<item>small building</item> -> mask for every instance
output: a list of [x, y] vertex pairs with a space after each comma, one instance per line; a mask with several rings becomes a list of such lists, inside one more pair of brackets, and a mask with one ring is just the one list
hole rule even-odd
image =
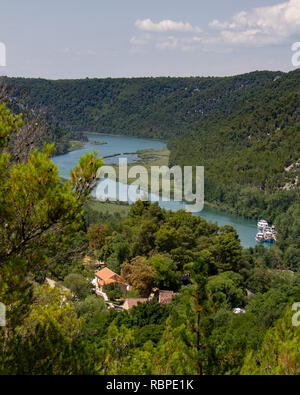
[[175, 292], [167, 290], [160, 290], [156, 288], [152, 290], [152, 292], [148, 298], [127, 298], [122, 306], [124, 310], [129, 310], [140, 303], [145, 303], [154, 299], [159, 303], [163, 305], [166, 304], [170, 303], [172, 299], [176, 294]]
[[103, 292], [103, 286], [110, 284], [114, 284], [112, 283], [118, 284], [123, 292], [127, 292], [128, 286], [122, 278], [122, 277], [108, 268], [106, 267], [96, 272], [95, 276], [95, 280], [97, 280], [93, 283], [96, 285], [96, 292], [98, 291]]
[[170, 303], [173, 297], [174, 295], [175, 297], [175, 292], [168, 290], [160, 290], [156, 288], [155, 287], [149, 297], [149, 300], [156, 299], [158, 303], [162, 304], [166, 304]]
[[124, 310], [129, 310], [138, 305], [138, 303], [144, 303], [148, 302], [149, 299], [147, 298], [127, 298], [122, 306]]

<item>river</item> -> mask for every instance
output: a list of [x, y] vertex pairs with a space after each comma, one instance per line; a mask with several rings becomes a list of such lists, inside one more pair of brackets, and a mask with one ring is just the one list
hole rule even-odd
[[[85, 143], [83, 147], [77, 150], [53, 158], [54, 163], [58, 166], [61, 178], [69, 178], [70, 170], [76, 166], [81, 156], [88, 152], [96, 150], [99, 152], [99, 156], [103, 157], [112, 156], [104, 159], [105, 164], [118, 164], [119, 157], [126, 157], [129, 164], [138, 160], [138, 155], [133, 153], [139, 150], [150, 149], [161, 149], [165, 147], [165, 143], [161, 141], [146, 139], [129, 137], [94, 134], [87, 134], [89, 141]], [[237, 230], [242, 244], [245, 248], [256, 246], [255, 237], [257, 230], [256, 221], [247, 219], [237, 215], [229, 214], [225, 212], [207, 207], [205, 207], [201, 212], [193, 214], [203, 217], [208, 221], [215, 222], [220, 226], [227, 225], [231, 225]], [[160, 206], [170, 210], [178, 210], [184, 208], [184, 203], [172, 201], [168, 202], [159, 202]], [[96, 145], [91, 142], [105, 142], [106, 144], [100, 145]], [[113, 156], [117, 154], [121, 155]]]

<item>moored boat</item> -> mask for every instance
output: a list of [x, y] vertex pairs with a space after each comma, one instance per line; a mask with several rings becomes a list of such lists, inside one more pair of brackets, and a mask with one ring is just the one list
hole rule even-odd
[[265, 241], [264, 238], [264, 234], [260, 232], [258, 232], [256, 236], [256, 238], [255, 238], [258, 243], [261, 243]]
[[260, 229], [265, 229], [263, 228], [268, 227], [268, 222], [265, 220], [259, 220], [257, 224], [257, 227]]
[[270, 231], [266, 231], [264, 234], [264, 238], [265, 242], [271, 243], [275, 241], [274, 240], [273, 233]]
[[265, 220], [263, 219], [259, 219], [257, 225], [258, 229], [258, 233], [257, 233], [255, 238], [256, 242], [261, 243], [266, 242], [268, 243], [272, 243], [277, 241], [277, 233], [275, 229], [275, 226], [270, 224]]

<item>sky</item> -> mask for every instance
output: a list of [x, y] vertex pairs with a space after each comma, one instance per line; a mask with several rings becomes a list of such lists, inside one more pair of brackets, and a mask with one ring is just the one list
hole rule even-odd
[[298, 67], [291, 61], [300, 45], [300, 0], [153, 0], [53, 0], [49, 1], [33, 0], [2, 0], [0, 11], [0, 75], [48, 78], [52, 79], [160, 76], [222, 76], [239, 74], [256, 70], [276, 70], [289, 71]]

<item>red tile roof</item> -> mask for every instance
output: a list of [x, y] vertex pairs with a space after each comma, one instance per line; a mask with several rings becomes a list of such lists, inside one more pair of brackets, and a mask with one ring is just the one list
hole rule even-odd
[[158, 302], [161, 304], [166, 304], [170, 303], [172, 299], [175, 294], [173, 291], [161, 290], [159, 292], [159, 298]]
[[124, 301], [128, 303], [128, 309], [132, 309], [131, 308], [138, 305], [138, 303], [144, 303], [148, 301], [148, 299], [146, 298], [129, 298]]
[[125, 284], [121, 276], [115, 273], [108, 268], [105, 268], [101, 270], [97, 272], [96, 273], [96, 277], [98, 278], [98, 282], [101, 286], [102, 285], [108, 284], [116, 282], [117, 283]]
[[175, 292], [166, 290], [160, 290], [156, 289], [154, 293], [148, 298], [130, 298], [126, 299], [125, 303], [127, 302], [128, 309], [130, 309], [135, 306], [137, 306], [139, 302], [144, 303], [151, 300], [155, 298], [160, 304], [166, 304], [170, 303], [172, 299], [176, 294]]

